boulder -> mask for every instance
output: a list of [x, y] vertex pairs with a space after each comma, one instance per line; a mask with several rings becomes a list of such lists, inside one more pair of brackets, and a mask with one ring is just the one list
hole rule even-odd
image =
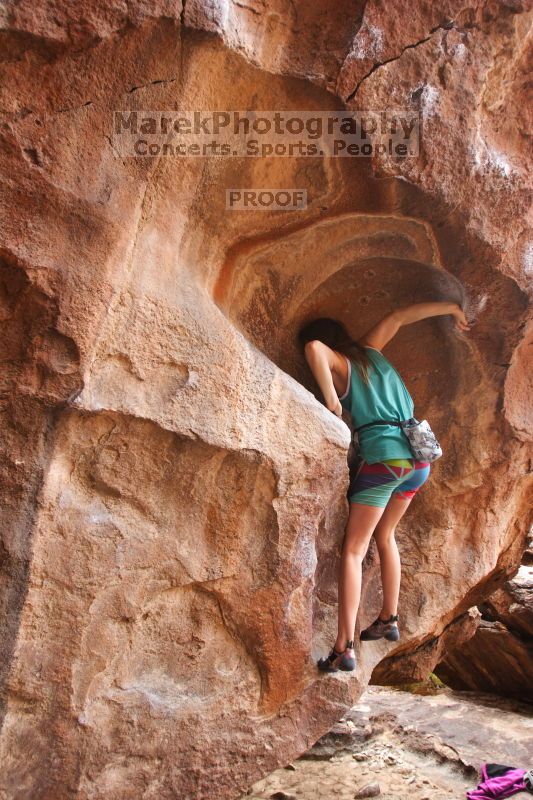
[[489, 692], [533, 703], [533, 567], [523, 565], [514, 577], [491, 595], [480, 607], [483, 617], [474, 635], [460, 646], [446, 650], [444, 658], [436, 668], [436, 672], [445, 683], [454, 688]]

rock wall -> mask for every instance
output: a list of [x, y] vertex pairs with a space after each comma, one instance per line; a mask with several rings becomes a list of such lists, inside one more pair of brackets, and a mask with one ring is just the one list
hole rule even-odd
[[[528, 325], [532, 251], [525, 220], [528, 202], [525, 88], [529, 17], [522, 2], [423, 5], [394, 2], [261, 3], [135, 2], [48, 3], [7, 2], [1, 11], [1, 300], [3, 333], [1, 608], [1, 791], [7, 798], [229, 798], [310, 746], [355, 702], [378, 663], [393, 675], [516, 569], [528, 525], [532, 325]], [[463, 301], [476, 323], [470, 335], [456, 335], [448, 319], [432, 319], [403, 330], [387, 351], [442, 441], [445, 455], [397, 532], [405, 568], [401, 602], [404, 636], [398, 646], [375, 644], [361, 652], [357, 675], [318, 676], [314, 661], [331, 643], [336, 621], [336, 572], [346, 516], [348, 428], [321, 405], [293, 337], [301, 322], [318, 313], [336, 314], [357, 337], [382, 314], [403, 303], [444, 297]], [[344, 100], [350, 108], [406, 107], [423, 115], [420, 159], [127, 159], [116, 157], [110, 136], [116, 109], [339, 109]], [[225, 188], [306, 187], [310, 205], [298, 215], [227, 213]], [[375, 551], [366, 562], [361, 624], [373, 618], [379, 604]]]

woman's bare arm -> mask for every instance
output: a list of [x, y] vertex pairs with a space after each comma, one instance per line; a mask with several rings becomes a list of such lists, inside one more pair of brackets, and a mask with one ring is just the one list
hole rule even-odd
[[318, 340], [313, 340], [306, 343], [304, 350], [307, 362], [322, 392], [327, 408], [338, 416], [342, 416], [342, 408], [334, 382], [334, 377], [339, 386], [342, 379], [340, 374], [340, 369], [344, 368], [347, 374], [347, 365], [338, 363], [340, 358], [338, 354], [322, 342]]
[[392, 339], [401, 327], [429, 317], [450, 314], [456, 318], [456, 328], [461, 331], [469, 330], [470, 326], [462, 310], [458, 304], [450, 302], [425, 302], [406, 306], [396, 310], [385, 317], [365, 334], [359, 341], [360, 344], [370, 346], [380, 350]]

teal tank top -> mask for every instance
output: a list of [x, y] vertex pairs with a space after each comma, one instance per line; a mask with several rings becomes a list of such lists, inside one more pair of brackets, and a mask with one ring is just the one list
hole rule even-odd
[[[383, 354], [374, 348], [364, 346], [372, 364], [369, 369], [369, 386], [364, 382], [357, 366], [346, 357], [349, 371], [347, 388], [344, 394], [339, 397], [341, 404], [351, 415], [355, 427], [377, 420], [405, 420], [414, 416], [414, 403], [400, 375]], [[400, 427], [392, 425], [376, 425], [363, 430], [358, 434], [361, 454], [363, 459], [370, 464], [393, 459], [414, 459], [406, 437]]]

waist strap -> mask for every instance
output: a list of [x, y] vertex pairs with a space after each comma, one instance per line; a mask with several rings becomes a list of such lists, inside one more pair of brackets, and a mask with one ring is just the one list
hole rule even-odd
[[359, 432], [361, 430], [371, 426], [378, 425], [394, 425], [400, 427], [402, 423], [396, 420], [393, 421], [377, 420], [372, 422], [370, 422], [356, 428], [355, 427], [355, 431]]

